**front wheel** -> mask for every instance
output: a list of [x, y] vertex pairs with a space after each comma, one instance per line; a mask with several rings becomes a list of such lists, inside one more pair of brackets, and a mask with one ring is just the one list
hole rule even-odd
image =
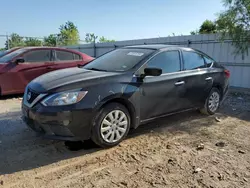
[[97, 115], [94, 121], [94, 126], [92, 129], [92, 135], [91, 137], [94, 142], [98, 145], [105, 148], [114, 146], [121, 142], [127, 135], [129, 131], [130, 127], [130, 115], [127, 109], [122, 105], [118, 103], [110, 103], [102, 108], [100, 112]]
[[209, 96], [208, 96], [204, 105], [204, 108], [200, 109], [201, 112], [208, 115], [213, 115], [218, 109], [220, 105], [221, 97], [219, 90], [216, 88], [212, 88], [212, 89], [209, 94]]

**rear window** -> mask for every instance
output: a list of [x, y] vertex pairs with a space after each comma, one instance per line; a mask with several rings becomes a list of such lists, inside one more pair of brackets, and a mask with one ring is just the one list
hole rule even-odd
[[130, 48], [132, 49], [117, 49], [110, 52], [101, 56], [85, 66], [83, 67], [86, 69], [97, 69], [106, 71], [117, 72], [121, 72], [126, 71], [132, 68], [142, 60], [150, 54], [154, 52], [154, 50], [148, 49], [136, 49]]
[[74, 55], [72, 52], [64, 51], [56, 50], [56, 61], [67, 61], [74, 60], [75, 53]]
[[77, 54], [75, 54], [73, 53], [74, 60], [82, 60], [81, 56]]

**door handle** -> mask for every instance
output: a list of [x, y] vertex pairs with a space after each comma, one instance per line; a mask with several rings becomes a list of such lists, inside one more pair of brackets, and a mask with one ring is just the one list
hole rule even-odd
[[212, 80], [212, 77], [208, 77], [204, 80], [208, 81]]
[[49, 70], [53, 69], [53, 68], [49, 66], [49, 67], [46, 68]]
[[177, 86], [185, 84], [185, 81], [179, 81], [175, 83], [175, 86]]

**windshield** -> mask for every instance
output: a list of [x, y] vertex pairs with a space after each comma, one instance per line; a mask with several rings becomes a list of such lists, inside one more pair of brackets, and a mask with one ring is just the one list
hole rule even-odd
[[154, 52], [154, 50], [148, 49], [136, 49], [130, 48], [132, 49], [117, 49], [110, 52], [94, 60], [90, 63], [83, 67], [83, 68], [91, 70], [117, 72], [123, 72], [128, 70], [132, 68], [147, 56], [153, 52]]
[[0, 57], [4, 55], [5, 53], [6, 55], [6, 51], [4, 50], [5, 51], [0, 51]]
[[13, 51], [17, 50], [17, 48], [11, 48], [11, 49], [0, 51], [0, 57], [1, 57], [10, 52]]
[[0, 63], [5, 63], [10, 61], [15, 57], [26, 51], [28, 49], [20, 49], [16, 50], [6, 55], [4, 55], [4, 56], [0, 58]]

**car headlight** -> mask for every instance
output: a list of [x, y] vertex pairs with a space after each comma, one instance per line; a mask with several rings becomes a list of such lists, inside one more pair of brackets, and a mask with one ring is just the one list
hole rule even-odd
[[54, 94], [51, 95], [45, 98], [41, 103], [45, 106], [55, 106], [68, 105], [73, 104], [78, 102], [83, 98], [84, 98], [88, 91], [73, 91], [69, 92], [62, 92]]

